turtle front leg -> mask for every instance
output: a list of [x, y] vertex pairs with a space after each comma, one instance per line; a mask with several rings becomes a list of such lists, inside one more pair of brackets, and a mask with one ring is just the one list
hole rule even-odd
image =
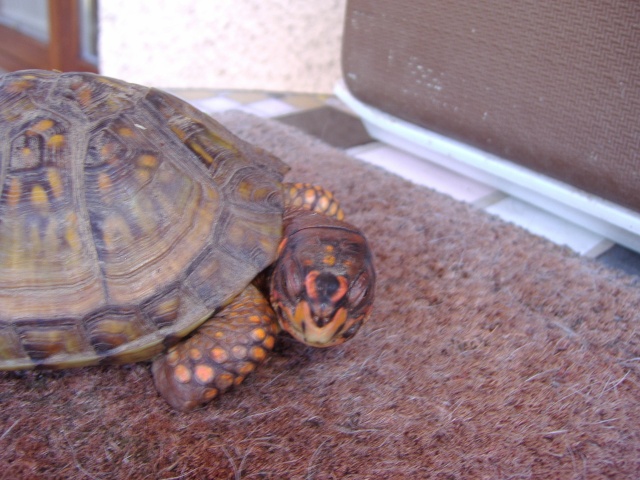
[[284, 183], [284, 198], [286, 211], [299, 208], [323, 214], [340, 220], [344, 220], [345, 215], [339, 203], [335, 198], [333, 193], [321, 186], [314, 185], [307, 183]]
[[278, 328], [274, 313], [266, 300], [254, 286], [250, 285], [224, 309], [206, 321], [192, 336], [176, 345], [155, 360], [152, 367], [154, 382], [158, 391], [170, 405], [179, 410], [188, 411], [206, 403], [243, 381], [245, 377], [264, 361], [273, 348]]

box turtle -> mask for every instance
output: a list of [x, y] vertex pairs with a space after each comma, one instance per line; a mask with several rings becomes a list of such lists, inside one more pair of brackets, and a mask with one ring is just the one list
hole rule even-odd
[[196, 408], [243, 381], [268, 355], [281, 328], [303, 343], [318, 347], [336, 345], [353, 336], [369, 314], [373, 302], [375, 277], [370, 250], [360, 230], [342, 220], [342, 211], [330, 192], [305, 184], [282, 184], [288, 167], [276, 157], [237, 138], [216, 121], [181, 100], [165, 92], [93, 74], [34, 71], [9, 72], [0, 79], [0, 369], [61, 368], [151, 360], [155, 386], [168, 403], [181, 411]]

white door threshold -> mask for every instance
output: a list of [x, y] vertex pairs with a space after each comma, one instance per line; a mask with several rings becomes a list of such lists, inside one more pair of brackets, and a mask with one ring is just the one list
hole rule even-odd
[[495, 188], [507, 194], [564, 219], [605, 238], [640, 253], [640, 214], [621, 206], [476, 148], [422, 128], [383, 112], [359, 101], [348, 90], [344, 82], [340, 82], [335, 89], [336, 96], [361, 118], [370, 135], [384, 143], [391, 145]]

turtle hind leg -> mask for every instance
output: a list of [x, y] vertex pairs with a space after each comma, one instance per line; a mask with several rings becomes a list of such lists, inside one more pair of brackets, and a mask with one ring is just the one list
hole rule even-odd
[[316, 186], [308, 183], [288, 183], [284, 185], [284, 192], [285, 206], [290, 209], [301, 208], [324, 214], [335, 218], [339, 220], [344, 220], [344, 213], [339, 203], [330, 191], [320, 186]]
[[266, 300], [251, 284], [224, 309], [201, 325], [192, 336], [176, 345], [155, 360], [152, 367], [154, 382], [158, 391], [171, 406], [182, 411], [192, 410], [208, 402], [238, 384], [262, 362], [273, 348], [278, 327], [273, 311]]

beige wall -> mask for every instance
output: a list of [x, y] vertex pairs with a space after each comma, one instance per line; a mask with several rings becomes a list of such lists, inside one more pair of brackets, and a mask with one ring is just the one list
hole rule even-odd
[[340, 49], [346, 0], [323, 0], [311, 2], [306, 0], [158, 0], [151, 2], [133, 0], [100, 0], [100, 71], [104, 74], [158, 87], [190, 88], [199, 87], [321, 93], [330, 93], [340, 76]]

